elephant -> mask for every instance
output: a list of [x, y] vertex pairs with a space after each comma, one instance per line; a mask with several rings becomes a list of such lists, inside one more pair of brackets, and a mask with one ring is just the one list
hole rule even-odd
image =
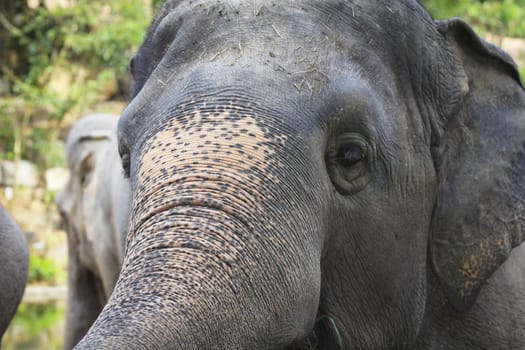
[[2, 205], [0, 205], [0, 304], [0, 348], [2, 338], [22, 299], [27, 281], [29, 258], [27, 243], [22, 231], [15, 221]]
[[68, 241], [68, 290], [64, 349], [71, 349], [85, 334], [104, 306], [115, 284], [123, 261], [125, 240], [130, 203], [129, 182], [124, 178], [117, 149], [116, 131], [118, 119], [116, 115], [98, 114], [88, 114], [79, 119], [72, 127], [68, 134], [66, 142], [66, 156], [70, 172], [70, 176], [64, 189], [54, 198], [65, 225]]
[[130, 177], [132, 202], [123, 268], [107, 305], [76, 349], [525, 349], [525, 252], [523, 242], [525, 183], [525, 90], [513, 59], [499, 48], [482, 40], [462, 19], [435, 20], [417, 0], [306, 0], [300, 1], [168, 0], [161, 6], [130, 65], [134, 80], [133, 97], [120, 118], [118, 129], [119, 151], [125, 173]]

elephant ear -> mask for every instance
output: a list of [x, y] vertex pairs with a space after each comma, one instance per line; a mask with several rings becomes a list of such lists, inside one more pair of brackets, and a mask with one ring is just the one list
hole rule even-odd
[[458, 19], [436, 22], [437, 28], [442, 37], [448, 62], [448, 71], [454, 71], [456, 85], [461, 85], [463, 94], [453, 114], [443, 118], [433, 150], [433, 154], [438, 180], [438, 192], [432, 220], [430, 246], [432, 264], [450, 302], [457, 311], [467, 311], [473, 304], [484, 283], [507, 258], [513, 248], [524, 241], [523, 228], [525, 224], [525, 93], [515, 64], [508, 54], [479, 38], [466, 23]]

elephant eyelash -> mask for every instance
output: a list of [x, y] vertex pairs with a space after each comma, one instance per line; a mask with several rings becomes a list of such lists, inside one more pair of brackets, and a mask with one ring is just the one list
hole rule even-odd
[[345, 156], [339, 156], [333, 157], [333, 161], [335, 161], [341, 163], [352, 163], [344, 166], [350, 166], [366, 159], [366, 155], [364, 153], [358, 156], [360, 157], [355, 159], [349, 160], [349, 158]]
[[331, 160], [340, 164], [346, 167], [354, 165], [362, 161], [366, 160], [367, 156], [367, 152], [361, 145], [355, 144], [344, 144], [339, 147], [339, 149], [334, 149], [329, 152]]

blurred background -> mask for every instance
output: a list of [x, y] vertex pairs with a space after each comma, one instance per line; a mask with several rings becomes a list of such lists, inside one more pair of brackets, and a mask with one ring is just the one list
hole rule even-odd
[[148, 0], [0, 0], [0, 201], [15, 218], [26, 234], [30, 249], [29, 283], [23, 301], [11, 326], [4, 338], [2, 349], [52, 350], [61, 348], [63, 335], [66, 288], [67, 240], [53, 200], [67, 180], [68, 174], [64, 151], [64, 140], [71, 125], [82, 115], [92, 112], [120, 114], [126, 104], [131, 81], [127, 70], [130, 58], [141, 42], [158, 1]]
[[[64, 152], [64, 140], [70, 126], [81, 116], [90, 112], [121, 113], [126, 104], [131, 81], [128, 71], [129, 59], [140, 44], [159, 0], [0, 0], [0, 202], [10, 211], [26, 234], [30, 249], [29, 283], [22, 303], [3, 341], [3, 350], [52, 350], [61, 348], [63, 334], [66, 288], [67, 242], [54, 202], [54, 197], [66, 182], [68, 175]], [[435, 18], [462, 17], [473, 25], [479, 34], [508, 51], [519, 64], [521, 74], [525, 79], [525, 0], [422, 0]]]

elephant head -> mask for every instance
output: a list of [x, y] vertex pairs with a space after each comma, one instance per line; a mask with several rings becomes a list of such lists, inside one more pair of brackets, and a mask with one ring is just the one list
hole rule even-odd
[[64, 349], [70, 349], [83, 337], [106, 303], [116, 282], [123, 259], [130, 203], [129, 184], [122, 174], [117, 147], [117, 116], [102, 114], [92, 114], [81, 117], [72, 127], [67, 137], [66, 152], [70, 173], [67, 185], [56, 197], [56, 203], [65, 223], [68, 239], [68, 298], [66, 332]]
[[131, 68], [135, 81], [135, 94], [119, 122], [119, 151], [132, 185], [132, 208], [123, 269], [110, 301], [78, 348], [175, 349], [398, 349], [413, 346], [426, 313], [429, 274], [435, 274], [451, 306], [466, 313], [486, 280], [523, 239], [521, 214], [524, 196], [525, 93], [513, 61], [502, 51], [478, 38], [462, 20], [434, 21], [417, 1], [216, 1], [166, 1], [155, 18]]

